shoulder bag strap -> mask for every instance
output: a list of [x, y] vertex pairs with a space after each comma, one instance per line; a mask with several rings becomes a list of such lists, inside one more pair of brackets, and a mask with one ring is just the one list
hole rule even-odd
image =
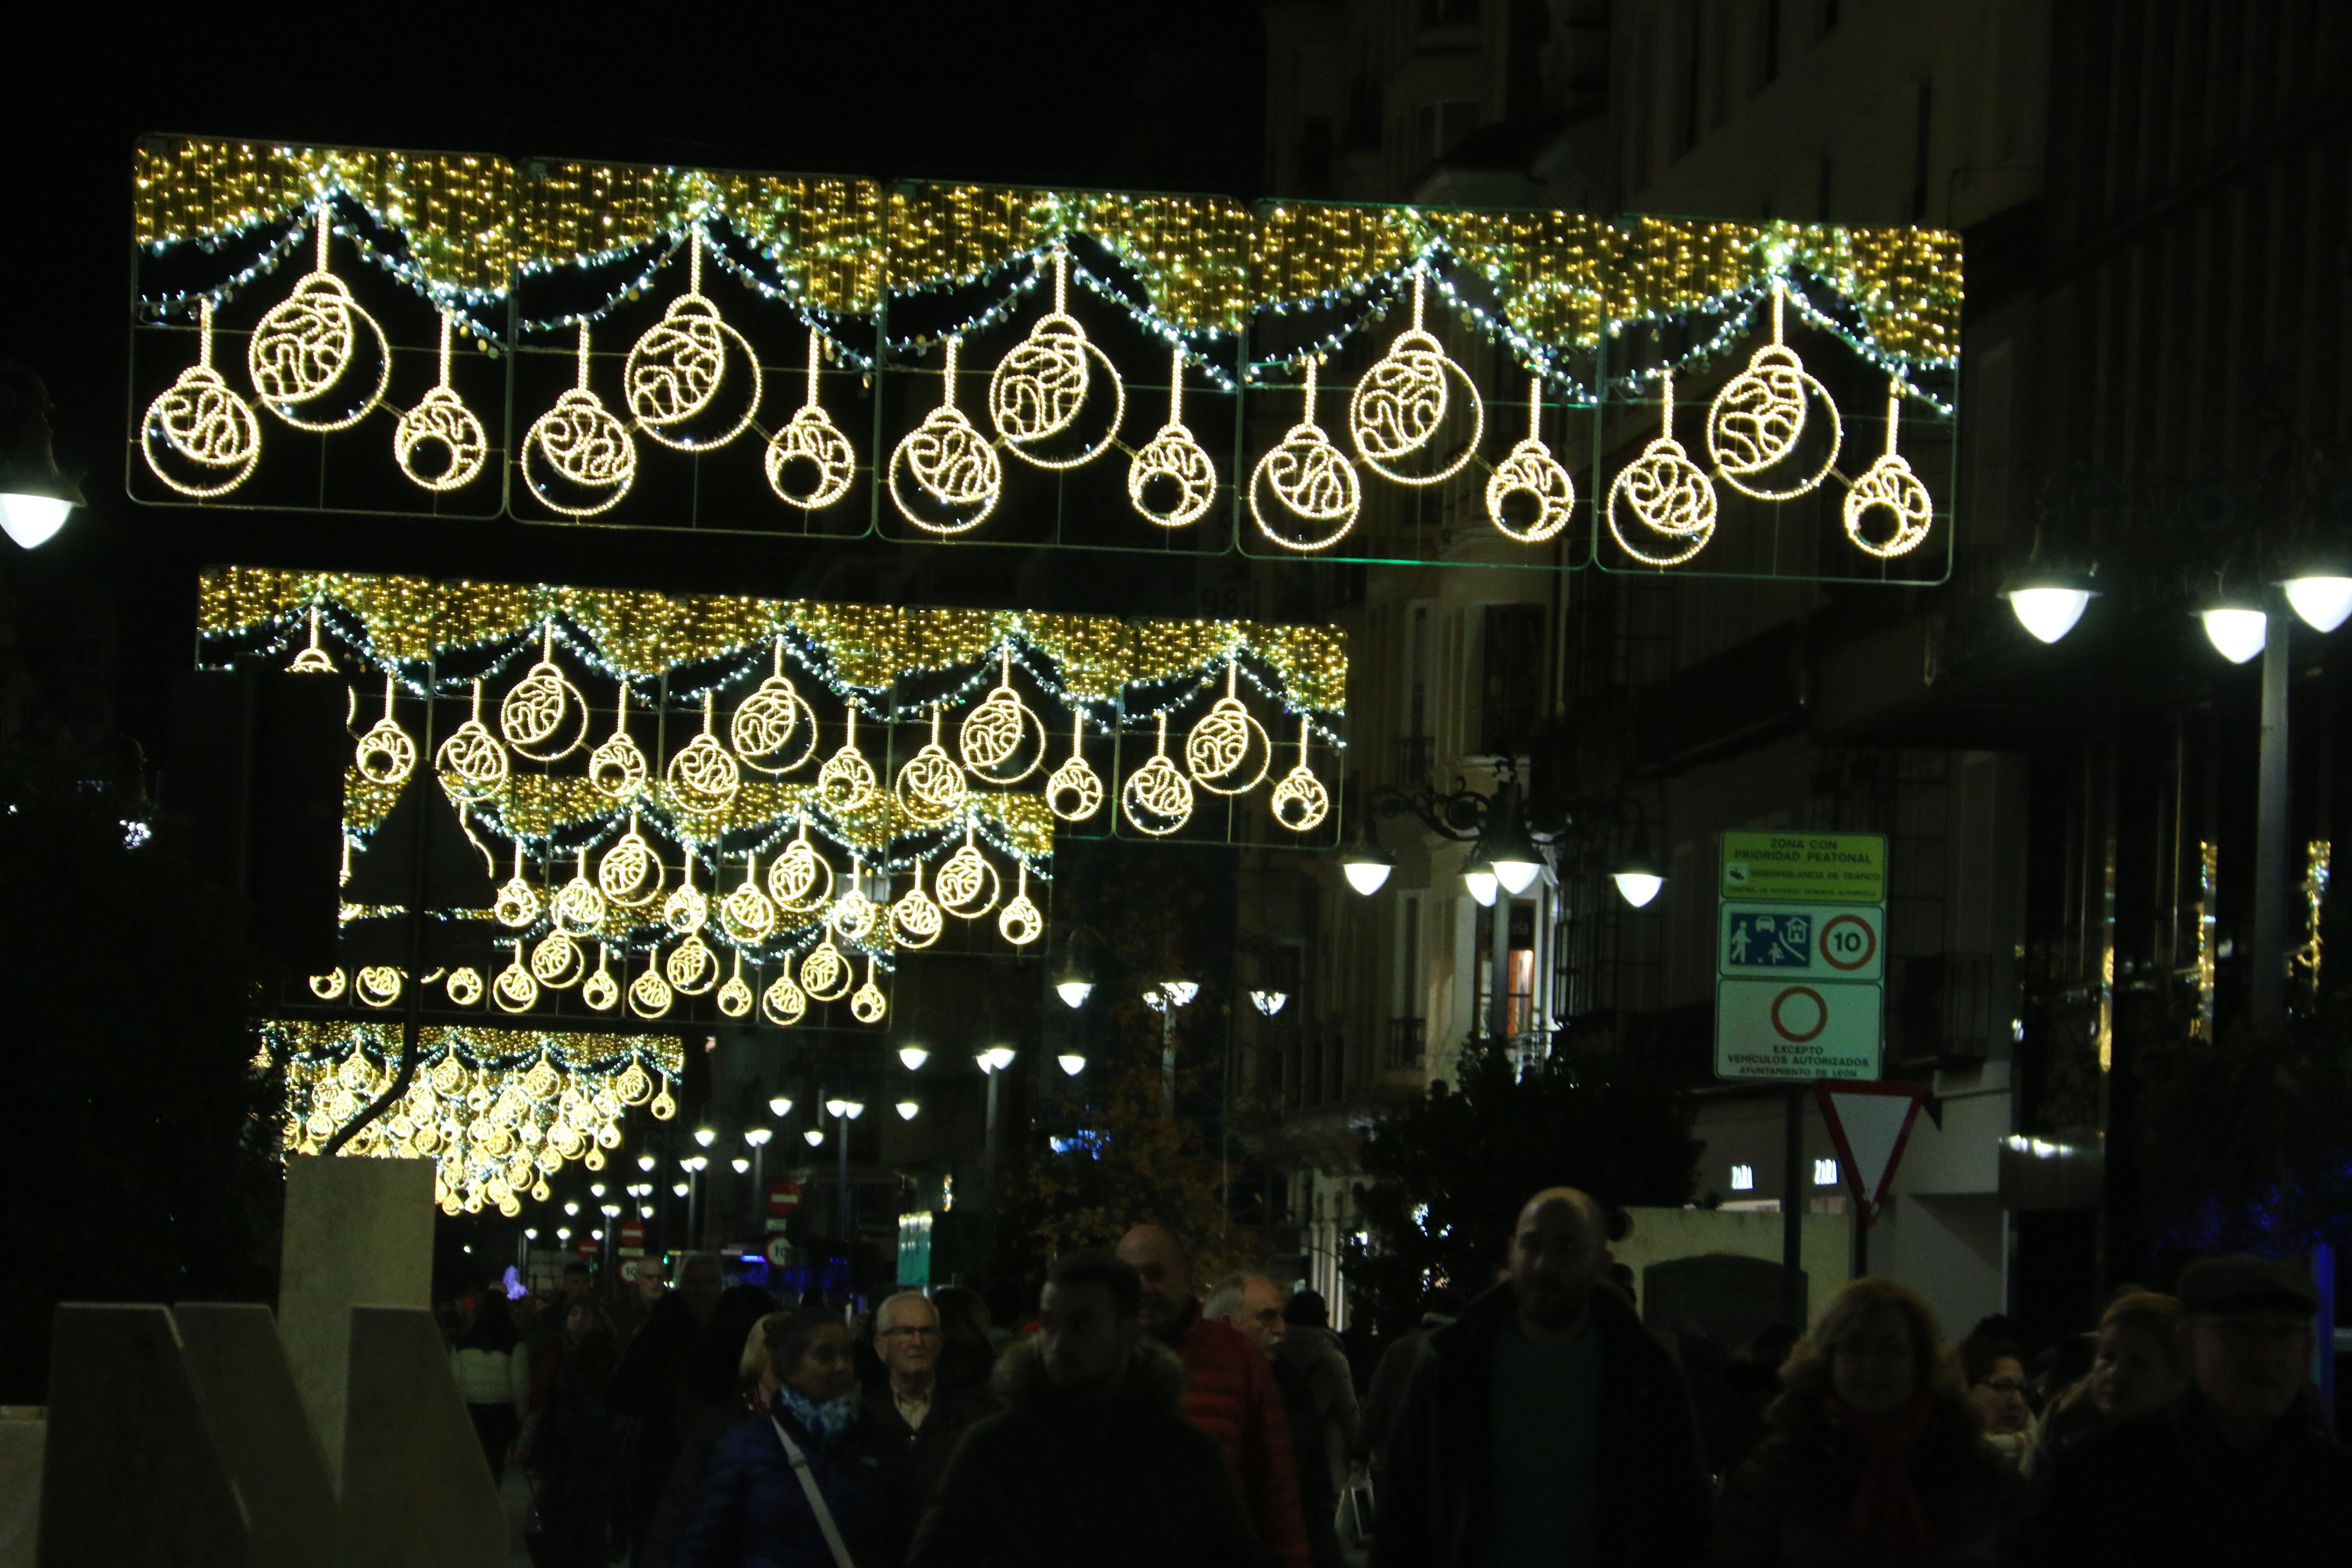
[[780, 1421], [772, 1414], [771, 1420], [794, 1473], [815, 1517], [836, 1568], [856, 1568], [851, 1556], [831, 1512], [811, 1471], [808, 1457], [792, 1438]]

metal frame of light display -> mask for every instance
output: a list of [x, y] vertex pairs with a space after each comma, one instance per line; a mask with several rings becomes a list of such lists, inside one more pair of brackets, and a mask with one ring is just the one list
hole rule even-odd
[[[1958, 238], [1947, 231], [1318, 204], [856, 180], [163, 138], [136, 152], [138, 270], [126, 484], [138, 500], [904, 541], [1490, 566], [1603, 569], [1919, 584], [1948, 574], [1961, 280]], [[1673, 435], [1660, 393], [1684, 399]]]

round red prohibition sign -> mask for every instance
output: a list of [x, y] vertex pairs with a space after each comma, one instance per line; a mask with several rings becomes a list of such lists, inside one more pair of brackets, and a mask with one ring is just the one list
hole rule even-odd
[[[1791, 986], [1781, 992], [1772, 1002], [1769, 1016], [1772, 1026], [1785, 1039], [1792, 1043], [1806, 1043], [1818, 1037], [1827, 1027], [1828, 1011], [1825, 1000], [1818, 991], [1805, 986]], [[1810, 1029], [1801, 1033], [1791, 1029], [1782, 1021], [1781, 1011], [1786, 1002], [1796, 995], [1809, 998], [1817, 1009], [1817, 1019]]]
[[[1823, 925], [1818, 937], [1822, 957], [1832, 966], [1842, 971], [1856, 970], [1868, 963], [1875, 954], [1877, 938], [1869, 922], [1855, 915], [1843, 914], [1833, 918]], [[1859, 950], [1850, 962], [1841, 956], [1836, 934], [1849, 927], [1860, 934], [1861, 942]]]

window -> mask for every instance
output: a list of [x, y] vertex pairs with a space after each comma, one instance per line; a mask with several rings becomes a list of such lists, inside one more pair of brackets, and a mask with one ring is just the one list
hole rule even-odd
[[1453, 100], [1424, 103], [1416, 110], [1414, 157], [1423, 162], [1442, 157], [1478, 125], [1479, 105], [1474, 100]]
[[1487, 755], [1516, 755], [1541, 721], [1545, 691], [1546, 607], [1536, 605], [1487, 605], [1484, 616], [1483, 674], [1479, 752]]
[[1729, 1184], [1732, 1190], [1738, 1192], [1752, 1191], [1755, 1186], [1755, 1173], [1752, 1166], [1746, 1164], [1733, 1164], [1730, 1169]]
[[1816, 1158], [1813, 1163], [1813, 1184], [1818, 1186], [1835, 1186], [1840, 1181], [1838, 1162], [1832, 1158]]

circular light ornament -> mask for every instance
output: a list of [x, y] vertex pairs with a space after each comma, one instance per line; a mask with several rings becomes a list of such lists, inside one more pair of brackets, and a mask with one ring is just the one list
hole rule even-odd
[[[1748, 368], [1725, 384], [1710, 406], [1706, 436], [1709, 453], [1725, 482], [1754, 499], [1776, 501], [1790, 500], [1813, 490], [1833, 468], [1842, 442], [1842, 427], [1834, 402], [1782, 341], [1786, 280], [1776, 277], [1771, 287], [1771, 342], [1753, 354]], [[1816, 399], [1827, 420], [1826, 450], [1809, 472], [1798, 460]]]
[[[329, 269], [330, 214], [324, 199], [316, 209], [316, 254], [313, 270], [298, 280], [289, 297], [263, 315], [247, 344], [247, 370], [262, 405], [290, 426], [312, 433], [331, 433], [354, 426], [383, 399], [391, 369], [388, 343], [378, 322], [354, 301], [347, 286]], [[372, 339], [376, 368], [373, 386], [355, 403], [330, 412], [310, 407], [334, 389], [360, 360], [367, 339]]]
[[828, 758], [818, 773], [815, 788], [819, 799], [836, 815], [856, 811], [873, 798], [878, 791], [878, 780], [872, 766], [856, 746], [856, 736], [858, 705], [853, 698], [846, 708], [846, 736], [843, 746]]
[[824, 937], [807, 954], [801, 963], [799, 978], [801, 987], [812, 1000], [828, 1004], [848, 994], [853, 981], [853, 974], [845, 956], [834, 943], [832, 931], [828, 929]]
[[1303, 713], [1300, 718], [1299, 753], [1297, 763], [1277, 784], [1268, 801], [1271, 813], [1279, 824], [1294, 832], [1307, 832], [1318, 826], [1328, 814], [1329, 806], [1328, 792], [1309, 767], [1310, 720]]
[[887, 1000], [875, 981], [875, 959], [868, 954], [865, 981], [851, 996], [850, 1006], [853, 1017], [862, 1024], [872, 1025], [882, 1021], [887, 1011]]
[[798, 1022], [805, 1014], [809, 999], [791, 976], [789, 958], [777, 977], [765, 988], [761, 996], [761, 1008], [763, 1016], [779, 1026], [789, 1026]]
[[387, 672], [384, 681], [384, 707], [382, 718], [356, 742], [353, 769], [370, 783], [385, 787], [396, 787], [404, 783], [414, 770], [417, 755], [415, 743], [397, 723], [394, 715], [394, 676]]
[[589, 388], [590, 327], [584, 319], [579, 323], [576, 346], [577, 380], [526, 432], [520, 462], [528, 488], [551, 510], [573, 517], [595, 516], [610, 509], [626, 496], [635, 479], [637, 455], [630, 431]]
[[911, 820], [929, 827], [948, 821], [963, 805], [968, 791], [963, 771], [940, 745], [941, 706], [934, 703], [929, 740], [898, 772], [894, 787], [898, 804]]
[[[1426, 272], [1417, 265], [1412, 272], [1412, 323], [1359, 381], [1350, 400], [1349, 424], [1351, 439], [1364, 465], [1393, 482], [1414, 487], [1435, 484], [1460, 471], [1475, 456], [1483, 433], [1483, 403], [1473, 382], [1424, 326]], [[1465, 412], [1471, 426], [1467, 439], [1456, 450], [1442, 451], [1433, 445], [1446, 426], [1449, 412]]]
[[922, 888], [922, 861], [919, 857], [910, 862], [910, 888], [890, 905], [890, 923], [897, 945], [918, 950], [930, 946], [944, 930], [944, 912], [937, 901]]
[[[1213, 793], [1229, 796], [1245, 793], [1263, 780], [1272, 762], [1272, 744], [1264, 729], [1237, 698], [1237, 661], [1229, 658], [1227, 690], [1191, 729], [1185, 742], [1185, 769], [1194, 782]], [[1228, 782], [1238, 776], [1252, 751], [1253, 737], [1262, 759], [1255, 773], [1238, 784]]]
[[1171, 351], [1169, 420], [1132, 458], [1127, 479], [1130, 503], [1147, 520], [1168, 530], [1188, 526], [1206, 514], [1214, 501], [1218, 486], [1214, 465], [1182, 420], [1184, 353], [1181, 345]]
[[933, 877], [933, 895], [944, 910], [963, 919], [976, 919], [995, 908], [1003, 894], [1001, 875], [975, 846], [975, 826], [968, 818], [965, 842], [943, 861]]
[[583, 981], [580, 994], [582, 1002], [594, 1011], [608, 1012], [616, 1007], [621, 996], [621, 988], [610, 972], [608, 952], [604, 944], [600, 942], [597, 969]]
[[1047, 778], [1045, 794], [1049, 807], [1060, 819], [1075, 822], [1088, 819], [1102, 806], [1106, 793], [1103, 782], [1083, 754], [1084, 713], [1074, 705], [1071, 755]]
[[[1115, 441], [1124, 416], [1124, 385], [1114, 365], [1087, 336], [1081, 324], [1066, 312], [1067, 253], [1057, 247], [1054, 252], [1054, 301], [1052, 310], [1034, 324], [1026, 339], [1004, 355], [991, 376], [989, 395], [990, 417], [1006, 448], [1027, 463], [1051, 470], [1066, 470], [1093, 459]], [[1041, 445], [1056, 437], [1070, 434], [1087, 404], [1097, 367], [1112, 391], [1113, 409], [1108, 431], [1069, 450], [1047, 451]]]
[[[1011, 646], [1009, 640], [1000, 650], [1000, 680], [984, 700], [966, 715], [958, 728], [958, 750], [965, 767], [984, 782], [1003, 787], [1024, 781], [1043, 764], [1048, 746], [1043, 721], [1023, 700], [1010, 680]], [[1036, 748], [1025, 766], [1016, 766], [1033, 731]]]
[[[1350, 531], [1361, 506], [1361, 486], [1352, 464], [1318, 425], [1315, 418], [1319, 356], [1308, 356], [1306, 366], [1304, 416], [1255, 465], [1248, 492], [1249, 508], [1262, 532], [1276, 544], [1303, 553], [1328, 548]], [[1275, 526], [1262, 494], [1283, 514], [1307, 525], [1295, 531]]]
[[[1528, 432], [1490, 476], [1486, 488], [1486, 504], [1490, 521], [1503, 534], [1522, 543], [1543, 543], [1559, 534], [1572, 519], [1576, 497], [1573, 477], [1543, 443], [1540, 434], [1542, 377], [1539, 372], [1531, 376]], [[1522, 523], [1513, 523], [1510, 516], [1515, 500], [1532, 504], [1532, 514]]]
[[[823, 336], [814, 326], [809, 331], [805, 402], [771, 438], [763, 454], [763, 468], [771, 489], [785, 503], [813, 511], [830, 506], [845, 496], [856, 473], [856, 456], [849, 441], [818, 403]], [[795, 473], [806, 475], [806, 482], [797, 482]]]
[[[1866, 552], [1884, 560], [1908, 553], [1926, 539], [1932, 522], [1932, 500], [1926, 488], [1896, 449], [1898, 422], [1903, 387], [1899, 377], [1889, 379], [1885, 451], [1849, 488], [1842, 504], [1842, 521], [1849, 540]], [[1866, 527], [1876, 513], [1892, 518], [1892, 529], [1882, 537], [1874, 536]]]
[[1020, 863], [1017, 894], [999, 913], [998, 925], [1001, 937], [1014, 946], [1025, 946], [1037, 941], [1045, 931], [1045, 920], [1042, 911], [1027, 893], [1027, 862], [1024, 858]]
[[799, 834], [772, 863], [767, 879], [770, 895], [782, 910], [796, 915], [813, 914], [831, 901], [835, 880], [833, 869], [807, 839], [807, 824], [804, 817], [800, 824]]
[[721, 1014], [730, 1018], [739, 1018], [746, 1016], [754, 1005], [756, 998], [741, 973], [742, 953], [738, 950], [734, 953], [733, 969], [729, 980], [719, 989], [715, 1001]]
[[[715, 303], [700, 292], [703, 237], [699, 226], [689, 231], [689, 276], [688, 291], [667, 305], [662, 320], [647, 329], [633, 345], [625, 363], [623, 384], [626, 404], [637, 425], [652, 439], [677, 450], [713, 449], [729, 444], [751, 425], [764, 391], [758, 359], [741, 335], [722, 319]], [[717, 435], [688, 428], [715, 406], [731, 353], [740, 356], [749, 370], [751, 397], [740, 414], [728, 422], [721, 416]]]
[[439, 381], [415, 405], [401, 415], [394, 429], [394, 458], [403, 473], [421, 488], [438, 494], [463, 489], [482, 472], [489, 445], [485, 427], [451, 386], [453, 313], [440, 311]]
[[592, 752], [588, 760], [587, 777], [591, 786], [605, 798], [618, 803], [635, 798], [645, 787], [650, 773], [649, 764], [626, 729], [629, 689], [625, 680], [617, 689], [614, 731]]
[[[771, 776], [779, 776], [803, 767], [813, 756], [816, 743], [815, 716], [782, 668], [783, 645], [781, 637], [772, 646], [772, 674], [739, 705], [730, 722], [730, 742], [742, 763]], [[806, 740], [798, 755], [788, 762], [776, 761], [797, 734], [805, 727]]]
[[479, 801], [496, 795], [506, 784], [510, 771], [505, 750], [481, 721], [482, 682], [473, 680], [471, 716], [445, 740], [435, 754], [436, 770], [445, 789], [455, 801]]
[[261, 428], [251, 407], [223, 379], [213, 366], [213, 303], [208, 298], [199, 302], [199, 358], [150, 404], [142, 425], [142, 454], [152, 472], [171, 489], [192, 499], [205, 500], [226, 494], [247, 482], [257, 464], [261, 447]]
[[[584, 698], [552, 659], [552, 620], [543, 623], [541, 656], [501, 700], [499, 733], [517, 753], [532, 762], [552, 763], [569, 756], [583, 743], [590, 718]], [[564, 728], [566, 714], [575, 712], [578, 716], [572, 739], [556, 750], [536, 750], [554, 741]]]
[[1153, 837], [1167, 837], [1181, 829], [1192, 816], [1194, 801], [1192, 782], [1171, 763], [1166, 753], [1167, 717], [1164, 712], [1158, 716], [1158, 741], [1154, 756], [1128, 778], [1121, 793], [1121, 811], [1133, 826]]
[[602, 855], [596, 870], [599, 889], [610, 904], [625, 909], [639, 909], [652, 904], [662, 893], [667, 875], [654, 845], [641, 833], [636, 811], [631, 810], [627, 830]]
[[953, 404], [961, 340], [950, 336], [946, 342], [941, 403], [895, 447], [887, 468], [887, 488], [895, 506], [910, 523], [937, 534], [959, 534], [981, 524], [993, 510], [1002, 496], [1003, 472], [994, 449]]
[[1616, 477], [1608, 497], [1607, 512], [1611, 533], [1629, 555], [1647, 565], [1665, 568], [1691, 559], [1709, 542], [1716, 526], [1718, 500], [1710, 479], [1673, 437], [1674, 392], [1672, 372], [1661, 372], [1661, 435]]
[[740, 788], [740, 771], [732, 754], [720, 745], [713, 732], [715, 694], [707, 690], [703, 697], [703, 729], [670, 760], [666, 776], [682, 809], [698, 816], [715, 816], [724, 812]]

